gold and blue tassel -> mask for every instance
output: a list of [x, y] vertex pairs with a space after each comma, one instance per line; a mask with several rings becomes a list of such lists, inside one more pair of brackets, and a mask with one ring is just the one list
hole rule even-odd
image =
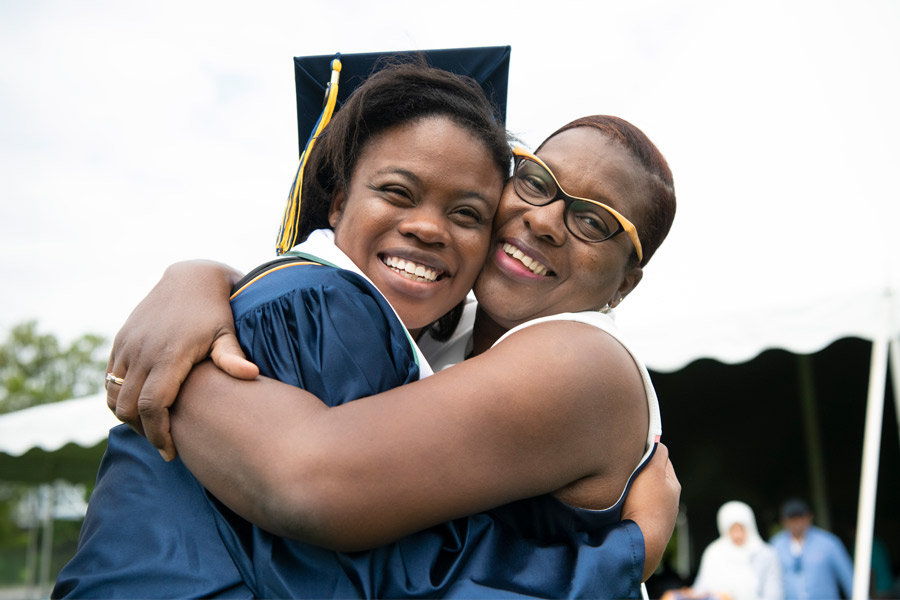
[[326, 89], [324, 106], [323, 111], [312, 132], [300, 157], [299, 165], [291, 187], [278, 236], [276, 246], [276, 254], [282, 255], [291, 249], [297, 242], [299, 217], [301, 201], [303, 174], [308, 157], [318, 137], [332, 117], [337, 100], [338, 84], [341, 68], [340, 54], [338, 53], [331, 63], [332, 72], [330, 81]]

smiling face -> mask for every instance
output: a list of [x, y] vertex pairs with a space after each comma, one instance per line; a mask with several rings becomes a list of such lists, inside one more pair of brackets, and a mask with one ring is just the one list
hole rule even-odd
[[[485, 267], [475, 286], [475, 291], [481, 310], [501, 328], [508, 329], [533, 318], [565, 312], [600, 309], [608, 303], [614, 307], [637, 285], [642, 275], [641, 268], [630, 259], [635, 248], [627, 235], [618, 235], [601, 243], [587, 243], [573, 236], [564, 224], [564, 202], [557, 201], [541, 207], [529, 205], [518, 197], [512, 185], [507, 184], [495, 220], [493, 245]], [[579, 127], [562, 132], [545, 142], [538, 155], [549, 167], [568, 194], [601, 202], [620, 212], [636, 226], [639, 235], [648, 197], [646, 172], [627, 152], [600, 132], [588, 127]]]
[[734, 544], [738, 546], [742, 546], [745, 542], [747, 538], [747, 533], [745, 528], [742, 524], [738, 523], [733, 523], [729, 529], [729, 536], [731, 540]]
[[446, 313], [465, 297], [482, 267], [490, 244], [491, 226], [503, 185], [503, 177], [485, 146], [465, 129], [444, 117], [428, 117], [386, 131], [371, 139], [362, 152], [353, 172], [348, 190], [336, 192], [328, 218], [335, 231], [335, 242], [372, 281], [388, 300], [413, 334]]

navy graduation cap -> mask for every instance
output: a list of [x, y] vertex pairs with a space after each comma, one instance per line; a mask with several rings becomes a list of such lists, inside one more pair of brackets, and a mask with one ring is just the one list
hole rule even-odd
[[277, 241], [277, 254], [285, 254], [296, 242], [302, 180], [306, 159], [318, 135], [327, 124], [332, 115], [364, 80], [377, 69], [384, 58], [421, 56], [431, 66], [470, 77], [479, 83], [488, 98], [496, 108], [498, 120], [505, 124], [509, 63], [511, 50], [510, 46], [394, 52], [323, 55], [294, 58], [297, 105], [298, 137], [300, 145], [300, 163], [289, 195]]

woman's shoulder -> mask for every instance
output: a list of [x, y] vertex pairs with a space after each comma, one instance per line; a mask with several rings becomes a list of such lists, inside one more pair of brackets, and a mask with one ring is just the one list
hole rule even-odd
[[580, 313], [566, 313], [532, 320], [514, 328], [499, 338], [491, 350], [514, 347], [547, 350], [554, 348], [558, 351], [566, 349], [565, 356], [585, 358], [589, 356], [597, 357], [600, 351], [606, 359], [618, 356], [625, 358], [630, 357], [627, 349], [621, 342], [613, 323], [607, 323], [591, 317], [579, 318]]
[[643, 363], [627, 339], [616, 325], [613, 315], [595, 311], [560, 313], [532, 319], [511, 329], [498, 339], [495, 345], [512, 337], [521, 336], [521, 333], [530, 330], [539, 330], [548, 337], [573, 335], [573, 332], [579, 332], [579, 341], [583, 342], [592, 340], [605, 346], [606, 350], [624, 356], [629, 355], [639, 367], [643, 369]]
[[[582, 369], [589, 357], [593, 357], [590, 370], [577, 372], [580, 377], [605, 381], [611, 374], [627, 372], [643, 377], [644, 365], [618, 330], [613, 319], [597, 310], [571, 313], [562, 313], [533, 319], [510, 330], [496, 341], [493, 348], [514, 347], [529, 349], [540, 348], [546, 349], [554, 348], [558, 351], [566, 351], [562, 356], [572, 357], [566, 364], [574, 369]], [[557, 364], [565, 361], [556, 360]], [[597, 360], [602, 355], [603, 360]]]
[[310, 289], [327, 290], [330, 295], [338, 296], [342, 294], [371, 296], [380, 300], [384, 297], [363, 277], [355, 272], [307, 259], [296, 257], [291, 259], [281, 259], [269, 262], [255, 269], [236, 286], [231, 296], [232, 308], [236, 315], [289, 294], [297, 294]]
[[[506, 377], [519, 381], [525, 393], [545, 384], [557, 409], [562, 405], [580, 411], [583, 415], [606, 415], [594, 424], [598, 438], [613, 434], [610, 430], [625, 427], [640, 441], [648, 439], [647, 418], [649, 404], [653, 414], [651, 428], [656, 436], [658, 425], [655, 393], [643, 367], [609, 330], [587, 324], [580, 318], [555, 318], [538, 320], [503, 337], [489, 350], [476, 358], [488, 359], [482, 369], [503, 371]], [[545, 397], [540, 404], [552, 403]], [[636, 422], [643, 422], [642, 427], [636, 427]]]
[[527, 328], [542, 324], [550, 323], [577, 322], [587, 324], [602, 330], [611, 332], [617, 338], [619, 334], [613, 318], [610, 314], [603, 313], [599, 311], [583, 311], [581, 312], [568, 312], [549, 315], [532, 319], [521, 324], [511, 329], [500, 338], [498, 342], [514, 334]]

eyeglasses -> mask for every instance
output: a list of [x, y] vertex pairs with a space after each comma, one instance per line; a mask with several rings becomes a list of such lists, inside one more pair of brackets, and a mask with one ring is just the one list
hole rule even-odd
[[563, 191], [561, 186], [547, 165], [539, 158], [520, 146], [513, 149], [515, 164], [513, 179], [513, 186], [520, 199], [534, 206], [545, 206], [557, 200], [563, 200], [565, 204], [564, 221], [569, 232], [579, 239], [591, 243], [598, 243], [608, 240], [624, 231], [628, 234], [636, 250], [638, 261], [642, 261], [642, 247], [635, 227], [629, 220], [612, 208], [598, 201], [572, 196]]

